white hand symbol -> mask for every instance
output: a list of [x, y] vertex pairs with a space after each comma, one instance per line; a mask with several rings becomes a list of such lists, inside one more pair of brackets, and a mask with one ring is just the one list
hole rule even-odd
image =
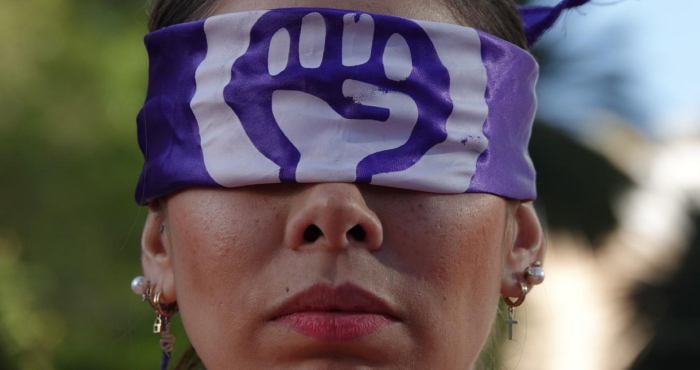
[[[389, 118], [385, 121], [369, 119], [348, 119], [341, 116], [327, 102], [316, 96], [300, 91], [278, 90], [273, 93], [272, 108], [276, 122], [290, 141], [298, 148], [301, 156], [296, 172], [296, 181], [301, 182], [336, 181], [343, 182], [355, 181], [357, 164], [368, 155], [403, 145], [409, 138], [418, 118], [418, 108], [412, 97], [399, 92], [383, 90], [374, 85], [347, 78], [342, 84], [342, 95], [352, 99], [355, 103], [389, 110]], [[354, 13], [344, 16], [345, 26], [343, 37], [343, 65], [354, 65], [369, 61], [373, 37], [374, 24], [370, 15], [362, 14], [358, 23], [354, 22]], [[303, 18], [299, 48], [300, 64], [305, 68], [317, 68], [321, 65], [325, 44], [326, 27], [322, 16], [318, 13], [311, 13]], [[401, 35], [394, 34], [387, 43], [383, 57], [384, 70], [388, 79], [399, 81], [407, 79], [413, 69], [409, 47]], [[271, 42], [268, 68], [272, 76], [283, 72], [288, 62], [290, 40], [287, 31], [283, 29], [276, 33]]]

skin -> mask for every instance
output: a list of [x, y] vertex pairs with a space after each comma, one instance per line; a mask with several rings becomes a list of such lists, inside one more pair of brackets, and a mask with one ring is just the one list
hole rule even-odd
[[[239, 369], [303, 370], [348, 369], [430, 369], [459, 370], [471, 369], [489, 334], [501, 294], [517, 298], [525, 269], [536, 261], [543, 261], [546, 249], [542, 229], [530, 202], [511, 201], [489, 194], [437, 194], [368, 185], [341, 183], [315, 184], [271, 184], [228, 189], [191, 188], [169, 195], [166, 205], [151, 205], [142, 240], [144, 273], [162, 293], [162, 302], [177, 302], [188, 337], [208, 370]], [[272, 310], [289, 297], [319, 282], [337, 285], [351, 281], [386, 300], [396, 310], [399, 322], [354, 341], [328, 343], [307, 337], [269, 321]], [[431, 2], [403, 1], [255, 1], [223, 1], [216, 9], [215, 14], [249, 10], [297, 6], [347, 8], [457, 24], [448, 9]], [[314, 223], [324, 234], [312, 243], [303, 239], [304, 230]], [[347, 231], [359, 224], [368, 235], [362, 242], [354, 239]], [[164, 233], [157, 231], [164, 224]]]

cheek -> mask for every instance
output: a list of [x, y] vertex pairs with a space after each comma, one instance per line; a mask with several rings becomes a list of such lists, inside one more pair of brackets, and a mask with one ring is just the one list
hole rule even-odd
[[[263, 287], [267, 285], [262, 276], [267, 270], [274, 252], [282, 242], [284, 229], [282, 220], [285, 212], [279, 205], [271, 204], [261, 208], [259, 202], [253, 204], [240, 199], [220, 199], [210, 202], [203, 201], [199, 197], [195, 203], [185, 195], [178, 199], [169, 201], [169, 217], [173, 258], [173, 268], [181, 317], [191, 341], [203, 358], [211, 357], [206, 351], [218, 348], [246, 348], [242, 344], [231, 341], [247, 339], [228, 335], [229, 332], [248, 333], [245, 329], [246, 322], [232, 312], [255, 312], [255, 295], [263, 294], [264, 289], [249, 289], [250, 286]], [[228, 330], [220, 330], [223, 326]]]
[[173, 233], [172, 238], [173, 242], [174, 268], [176, 275], [178, 288], [187, 289], [187, 293], [210, 297], [220, 289], [219, 284], [233, 280], [233, 275], [245, 274], [247, 266], [259, 263], [262, 251], [245, 247], [251, 246], [256, 237], [256, 229], [255, 225], [265, 221], [252, 217], [248, 219], [244, 218], [238, 218], [228, 212], [218, 212], [211, 210], [196, 209], [189, 213], [170, 218], [172, 225]]
[[420, 280], [428, 281], [441, 291], [450, 291], [456, 289], [462, 289], [478, 294], [483, 291], [489, 291], [498, 286], [503, 263], [503, 251], [505, 220], [505, 210], [494, 206], [465, 205], [461, 206], [430, 202], [418, 203], [407, 207], [393, 210], [382, 219], [385, 235], [385, 242], [397, 256], [396, 260], [408, 274]]
[[[436, 352], [456, 352], [444, 358], [465, 358], [464, 350], [475, 349], [470, 355], [475, 358], [488, 335], [496, 313], [500, 287], [500, 278], [503, 267], [503, 239], [505, 224], [505, 208], [497, 204], [486, 206], [481, 203], [459, 207], [453, 204], [429, 202], [418, 202], [410, 206], [397, 208], [383, 217], [386, 244], [393, 247], [387, 256], [404, 278], [410, 280], [410, 291], [405, 292], [415, 303], [413, 315], [419, 319], [420, 336], [427, 338], [427, 348]], [[444, 368], [451, 368], [456, 364], [444, 364]]]

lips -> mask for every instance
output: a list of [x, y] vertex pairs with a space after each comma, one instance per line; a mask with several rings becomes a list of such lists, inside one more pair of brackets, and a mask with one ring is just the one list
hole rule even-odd
[[275, 312], [271, 321], [290, 328], [301, 334], [323, 341], [339, 341], [356, 339], [370, 334], [385, 326], [391, 325], [400, 321], [391, 307], [380, 298], [356, 285], [350, 283], [346, 283], [336, 287], [326, 284], [316, 284], [285, 301]]

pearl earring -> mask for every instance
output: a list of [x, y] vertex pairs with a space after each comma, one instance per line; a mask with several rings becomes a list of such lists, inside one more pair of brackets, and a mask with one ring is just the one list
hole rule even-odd
[[131, 288], [134, 293], [141, 296], [143, 302], [146, 300], [146, 292], [150, 285], [150, 281], [146, 278], [142, 276], [138, 276], [132, 280], [131, 284]]
[[528, 267], [525, 272], [525, 276], [528, 282], [533, 285], [539, 285], [544, 281], [545, 277], [545, 272], [541, 265], [541, 261], [536, 261], [532, 267]]

